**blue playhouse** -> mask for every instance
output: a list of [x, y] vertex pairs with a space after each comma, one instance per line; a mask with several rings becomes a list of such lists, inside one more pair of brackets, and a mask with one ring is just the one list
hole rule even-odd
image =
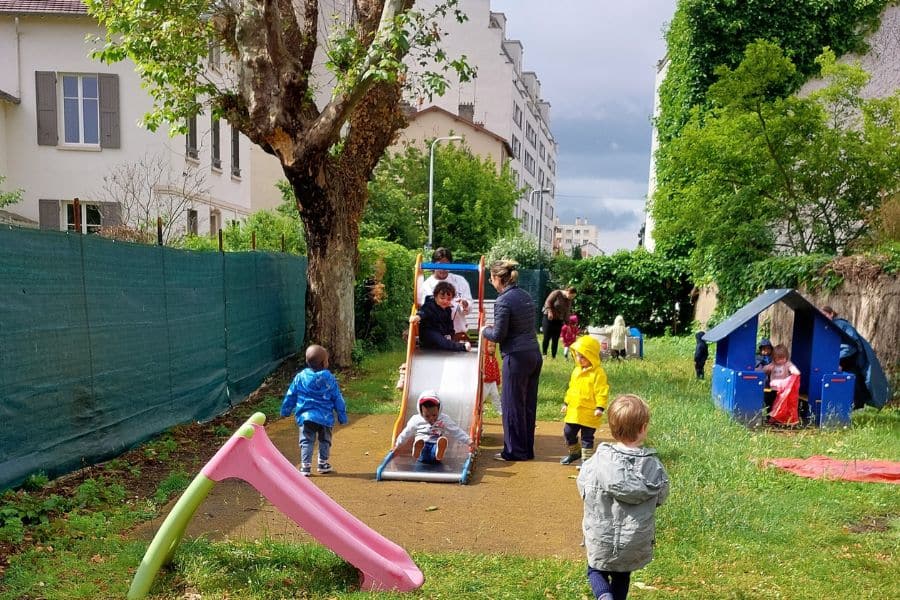
[[839, 371], [840, 343], [853, 343], [853, 339], [837, 327], [814, 305], [794, 289], [769, 289], [761, 294], [704, 335], [704, 341], [717, 343], [711, 390], [714, 403], [738, 421], [748, 425], [758, 425], [764, 421], [764, 389], [766, 377], [763, 372], [754, 370], [758, 333], [758, 314], [778, 302], [782, 302], [794, 312], [794, 322], [790, 347], [791, 360], [801, 372], [799, 394], [808, 400], [811, 414], [806, 416], [810, 424], [822, 427], [850, 426], [854, 392], [854, 374]]

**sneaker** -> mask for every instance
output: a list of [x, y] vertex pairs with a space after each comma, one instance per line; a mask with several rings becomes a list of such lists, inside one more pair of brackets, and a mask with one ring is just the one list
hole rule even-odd
[[301, 464], [300, 469], [299, 467], [300, 474], [308, 478], [311, 474], [311, 465], [309, 464]]
[[576, 454], [575, 453], [567, 455], [560, 460], [560, 464], [564, 465], [568, 465], [573, 463], [581, 458], [581, 454], [580, 452]]
[[467, 342], [464, 342], [465, 351], [469, 353], [472, 349], [472, 345], [470, 342], [466, 341]]
[[506, 462], [510, 462], [504, 457], [503, 457], [502, 453], [496, 453], [493, 457], [494, 461], [495, 460]]
[[333, 471], [333, 467], [327, 462], [319, 462], [317, 466], [317, 472], [321, 474], [329, 473]]

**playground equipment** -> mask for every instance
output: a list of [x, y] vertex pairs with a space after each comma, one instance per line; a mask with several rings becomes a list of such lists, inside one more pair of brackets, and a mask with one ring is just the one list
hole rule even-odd
[[255, 413], [232, 436], [203, 468], [180, 498], [161, 526], [142, 559], [127, 596], [128, 600], [138, 600], [146, 596], [159, 569], [171, 560], [190, 520], [215, 483], [228, 478], [238, 478], [247, 481], [280, 510], [324, 545], [356, 567], [361, 574], [360, 587], [365, 590], [412, 591], [422, 586], [425, 577], [404, 549], [379, 534], [344, 509], [306, 478], [274, 447], [263, 427], [264, 413]]
[[853, 403], [854, 374], [839, 372], [840, 343], [854, 343], [851, 338], [837, 327], [812, 304], [794, 289], [769, 289], [761, 294], [704, 335], [704, 341], [717, 343], [715, 361], [712, 374], [711, 392], [716, 405], [730, 414], [737, 420], [749, 425], [759, 424], [764, 416], [764, 390], [766, 375], [754, 368], [759, 313], [779, 301], [794, 311], [794, 321], [790, 347], [791, 360], [801, 372], [799, 394], [807, 397], [811, 413], [807, 418], [809, 423], [821, 427], [849, 425]]
[[[416, 348], [417, 324], [411, 324], [407, 345], [406, 376], [399, 413], [392, 432], [391, 447], [407, 422], [418, 410], [416, 399], [424, 389], [436, 389], [440, 395], [442, 411], [446, 413], [463, 429], [468, 431], [477, 448], [481, 438], [483, 398], [481, 373], [485, 356], [484, 343], [479, 343], [477, 352], [450, 352]], [[376, 471], [376, 480], [401, 480], [467, 483], [476, 454], [459, 444], [451, 443], [439, 464], [426, 464], [419, 462], [412, 456], [410, 444], [388, 453]], [[412, 314], [417, 310], [418, 287], [424, 270], [475, 271], [479, 274], [477, 309], [478, 313], [477, 328], [479, 332], [485, 323], [484, 302], [484, 258], [478, 264], [442, 263], [423, 263], [420, 254], [415, 263]]]

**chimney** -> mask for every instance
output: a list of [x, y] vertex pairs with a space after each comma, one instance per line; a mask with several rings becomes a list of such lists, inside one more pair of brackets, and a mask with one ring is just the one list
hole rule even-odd
[[419, 111], [412, 104], [405, 100], [404, 100], [399, 103], [399, 107], [404, 117], [408, 119], [415, 115]]
[[474, 103], [460, 103], [458, 106], [458, 116], [462, 119], [472, 123], [474, 122]]

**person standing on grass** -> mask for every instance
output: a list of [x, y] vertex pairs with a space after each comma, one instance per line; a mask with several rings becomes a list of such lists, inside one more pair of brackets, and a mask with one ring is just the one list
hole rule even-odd
[[490, 279], [498, 294], [494, 307], [494, 323], [482, 329], [482, 335], [488, 340], [499, 344], [502, 358], [502, 386], [501, 397], [504, 444], [502, 452], [495, 455], [495, 459], [503, 461], [530, 460], [534, 458], [534, 444], [536, 421], [538, 387], [543, 360], [537, 341], [534, 321], [536, 309], [534, 301], [528, 293], [517, 286], [518, 273], [516, 261], [499, 260], [490, 265]]
[[572, 304], [576, 294], [576, 289], [570, 286], [564, 290], [560, 289], [555, 290], [548, 295], [542, 309], [543, 314], [542, 325], [543, 334], [542, 353], [546, 358], [549, 345], [551, 351], [551, 358], [556, 359], [559, 339], [563, 325], [567, 322], [572, 310]]
[[[568, 452], [559, 462], [564, 465], [572, 464], [580, 458], [584, 464], [594, 453], [594, 438], [596, 430], [600, 427], [602, 416], [608, 404], [609, 387], [606, 374], [601, 365], [599, 341], [590, 336], [582, 336], [572, 344], [571, 349], [575, 363], [561, 410], [565, 415], [563, 433]], [[580, 432], [581, 443], [577, 440]]]
[[296, 375], [285, 396], [280, 411], [282, 418], [296, 412], [296, 421], [299, 428], [299, 443], [301, 456], [300, 473], [308, 478], [311, 474], [312, 460], [315, 443], [318, 438], [318, 457], [317, 470], [321, 475], [334, 470], [329, 461], [332, 442], [335, 411], [340, 424], [347, 424], [348, 420], [345, 403], [334, 375], [328, 369], [328, 351], [320, 345], [314, 344], [308, 347], [305, 354], [306, 368]]
[[708, 360], [709, 354], [708, 346], [707, 342], [702, 339], [706, 332], [700, 331], [695, 334], [696, 345], [695, 343], [694, 361], [696, 378], [701, 380], [704, 379], [704, 374], [705, 364]]
[[588, 563], [587, 575], [594, 598], [598, 600], [626, 600], [632, 572], [645, 566], [652, 560], [655, 541], [655, 512], [657, 507], [665, 502], [669, 492], [668, 476], [654, 449], [643, 448], [650, 419], [650, 409], [646, 402], [636, 395], [626, 394], [616, 398], [607, 410], [608, 422], [615, 444], [601, 443], [593, 457], [584, 463], [576, 481], [579, 492], [584, 502], [583, 531]]
[[610, 330], [610, 346], [612, 357], [618, 360], [626, 358], [627, 353], [626, 349], [627, 343], [628, 329], [622, 315], [617, 315]]

